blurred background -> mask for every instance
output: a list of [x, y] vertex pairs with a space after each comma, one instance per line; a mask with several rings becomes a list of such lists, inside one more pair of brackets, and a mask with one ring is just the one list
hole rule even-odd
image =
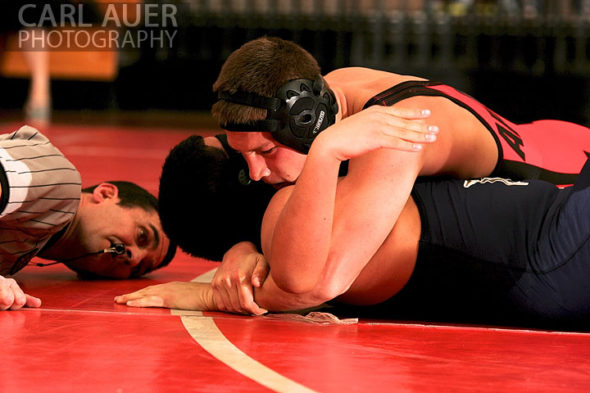
[[[148, 3], [175, 4], [177, 26], [167, 26], [168, 31], [175, 34], [173, 43], [134, 48], [129, 45], [113, 50], [73, 50], [53, 48], [49, 51], [50, 99], [53, 121], [66, 121], [73, 117], [86, 121], [137, 122], [164, 122], [169, 126], [190, 127], [193, 121], [208, 121], [208, 111], [214, 101], [211, 87], [225, 58], [246, 41], [265, 35], [277, 36], [297, 42], [318, 59], [324, 73], [340, 67], [362, 66], [424, 77], [449, 84], [466, 92], [510, 120], [522, 122], [543, 118], [554, 118], [590, 125], [589, 93], [590, 89], [590, 0], [219, 0], [148, 1]], [[30, 92], [30, 68], [22, 52], [10, 46], [18, 31], [4, 32], [0, 57], [0, 115], [4, 119], [24, 118]], [[111, 2], [102, 1], [84, 2], [92, 19], [100, 21]], [[149, 31], [144, 21], [135, 27], [123, 26], [118, 29]]]

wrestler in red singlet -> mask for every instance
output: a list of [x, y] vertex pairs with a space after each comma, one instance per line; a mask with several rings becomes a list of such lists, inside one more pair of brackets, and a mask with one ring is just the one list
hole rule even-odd
[[557, 185], [572, 185], [590, 154], [590, 129], [580, 125], [560, 120], [540, 120], [524, 124], [515, 124], [492, 111], [470, 96], [444, 84], [428, 81], [407, 81], [399, 84], [377, 95], [367, 102], [365, 108], [372, 105], [385, 105], [390, 106], [402, 100], [415, 96], [440, 96], [448, 99], [472, 113], [492, 134], [498, 147], [498, 162], [491, 176], [514, 178], [541, 179]]

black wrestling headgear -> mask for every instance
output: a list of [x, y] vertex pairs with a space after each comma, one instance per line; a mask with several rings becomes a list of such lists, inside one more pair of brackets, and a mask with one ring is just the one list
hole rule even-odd
[[318, 75], [315, 80], [301, 79], [291, 80], [277, 90], [275, 97], [267, 97], [252, 93], [239, 91], [232, 93], [225, 91], [220, 92], [218, 99], [233, 103], [267, 109], [267, 119], [242, 124], [236, 123], [229, 123], [221, 126], [228, 131], [253, 132], [271, 132], [277, 141], [302, 153], [307, 153], [315, 137], [322, 131], [335, 122], [338, 106], [334, 94], [326, 85], [322, 77]]

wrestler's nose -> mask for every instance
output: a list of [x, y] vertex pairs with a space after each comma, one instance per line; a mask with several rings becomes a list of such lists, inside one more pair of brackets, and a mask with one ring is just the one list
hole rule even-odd
[[249, 175], [252, 180], [258, 181], [265, 177], [270, 175], [270, 171], [266, 164], [264, 158], [258, 154], [248, 154], [245, 158], [249, 168]]

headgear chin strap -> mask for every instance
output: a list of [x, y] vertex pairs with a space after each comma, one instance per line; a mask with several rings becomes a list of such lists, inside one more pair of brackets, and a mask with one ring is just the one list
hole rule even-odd
[[231, 123], [221, 126], [228, 131], [253, 132], [271, 132], [277, 141], [302, 153], [307, 153], [314, 139], [322, 131], [335, 122], [338, 106], [334, 94], [326, 85], [322, 77], [319, 75], [315, 80], [301, 79], [295, 79], [288, 82], [278, 89], [274, 97], [268, 97], [246, 92], [238, 91], [234, 93], [223, 91], [219, 93], [219, 99], [238, 104], [260, 108], [267, 109], [267, 116], [266, 120], [260, 120], [243, 124]]

